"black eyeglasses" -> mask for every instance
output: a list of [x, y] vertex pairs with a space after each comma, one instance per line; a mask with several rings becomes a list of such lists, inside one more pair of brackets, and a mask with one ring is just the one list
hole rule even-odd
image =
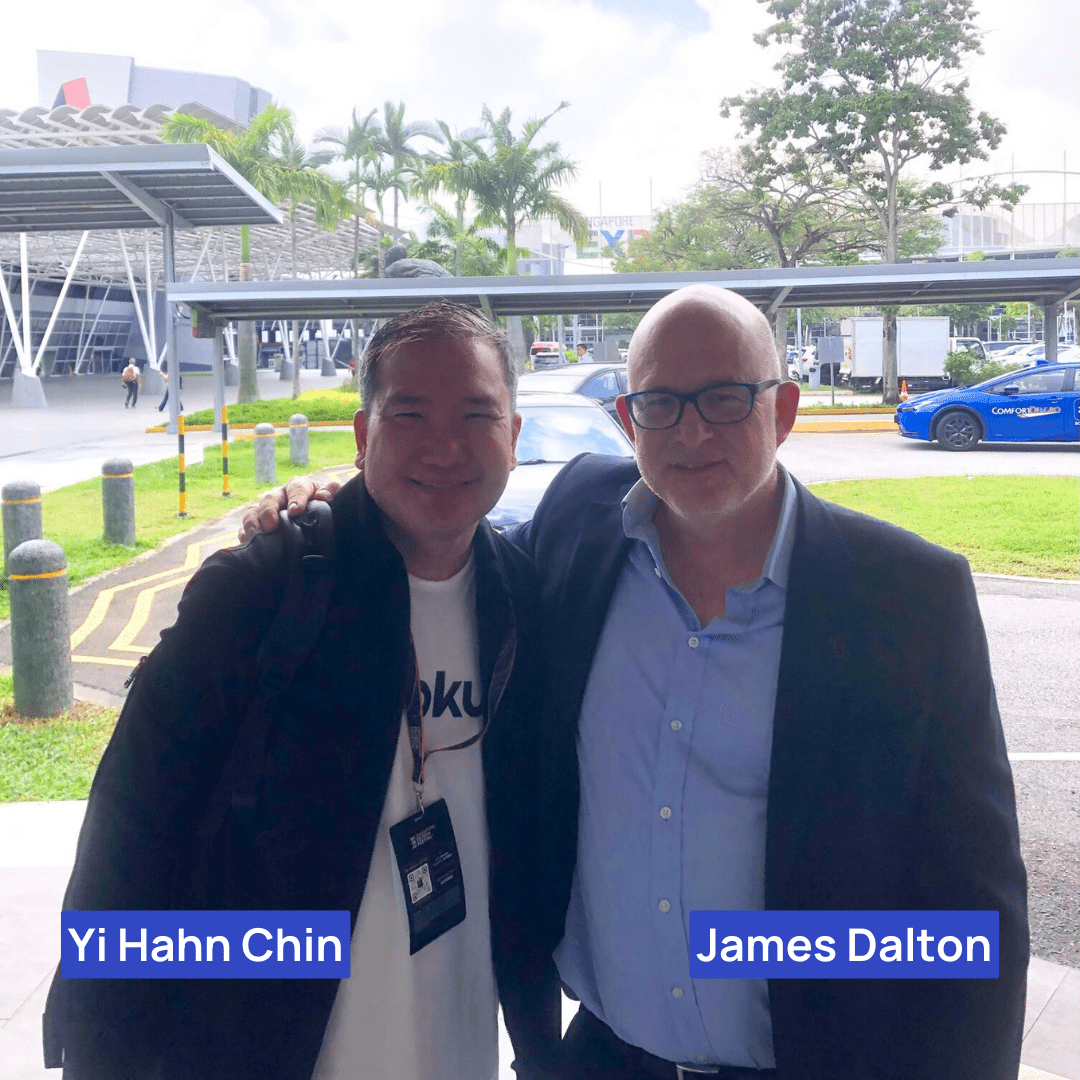
[[783, 380], [772, 379], [756, 383], [718, 383], [687, 394], [667, 391], [644, 391], [626, 395], [625, 399], [632, 420], [636, 426], [649, 430], [660, 430], [674, 427], [680, 422], [686, 404], [691, 402], [705, 423], [720, 425], [737, 423], [747, 418], [753, 410], [756, 395], [778, 384]]

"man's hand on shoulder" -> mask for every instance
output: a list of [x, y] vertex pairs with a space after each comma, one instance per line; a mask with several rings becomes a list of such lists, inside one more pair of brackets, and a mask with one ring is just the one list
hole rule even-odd
[[311, 500], [330, 502], [342, 485], [336, 481], [320, 481], [310, 477], [294, 477], [282, 487], [278, 487], [263, 494], [256, 505], [246, 508], [238, 534], [239, 543], [244, 544], [259, 532], [273, 532], [279, 525], [279, 511], [286, 509], [289, 517], [296, 517], [303, 514]]

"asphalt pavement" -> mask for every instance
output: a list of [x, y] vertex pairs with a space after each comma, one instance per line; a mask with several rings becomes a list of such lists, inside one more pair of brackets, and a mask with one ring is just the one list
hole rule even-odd
[[[1080, 584], [979, 576], [977, 586], [1017, 790], [1023, 850], [1029, 874], [1033, 950], [1024, 1051], [1024, 1080], [1055, 1076], [1080, 1080], [1080, 815], [1080, 706], [1075, 689], [1075, 642], [1080, 639]], [[0, 1080], [27, 1080], [49, 1076], [40, 1066], [40, 1010], [57, 954], [58, 915], [84, 803], [0, 805]], [[78, 696], [119, 706], [127, 674], [173, 620], [181, 588], [208, 553], [234, 542], [241, 507], [216, 522], [194, 528], [163, 547], [71, 591], [72, 648]], [[0, 482], [35, 478], [45, 490], [98, 475], [104, 458], [123, 455], [138, 463], [175, 454], [175, 437], [145, 435], [145, 427], [160, 418], [145, 398], [134, 413], [123, 409], [119, 381], [110, 379], [46, 381], [47, 410], [11, 410], [6, 385], [0, 391]], [[828, 432], [803, 428], [780, 451], [785, 464], [804, 482], [869, 476], [1032, 473], [1076, 476], [1080, 471], [1080, 447], [992, 447], [965, 454], [946, 454], [883, 430]], [[184, 403], [189, 411], [211, 403], [210, 380], [185, 376]], [[0, 624], [0, 663], [10, 663], [10, 628]], [[280, 396], [281, 386], [275, 376], [261, 378], [263, 397]], [[329, 384], [313, 372], [304, 374], [305, 387]], [[188, 450], [198, 452], [199, 438], [188, 435]], [[347, 476], [352, 469], [344, 462], [336, 475]], [[510, 1076], [505, 1053], [502, 1075]]]

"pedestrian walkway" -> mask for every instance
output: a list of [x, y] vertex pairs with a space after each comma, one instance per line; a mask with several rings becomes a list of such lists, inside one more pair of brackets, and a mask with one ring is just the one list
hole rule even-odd
[[[0, 380], [0, 486], [13, 480], [32, 479], [46, 492], [100, 475], [101, 465], [109, 457], [124, 457], [139, 465], [176, 455], [176, 435], [146, 433], [146, 428], [162, 422], [165, 415], [156, 411], [158, 396], [141, 395], [136, 409], [124, 409], [124, 394], [117, 376], [89, 376], [44, 379], [47, 407], [43, 409], [18, 409], [10, 407], [11, 381]], [[185, 373], [182, 400], [188, 413], [213, 406], [213, 386], [210, 377]], [[291, 382], [282, 382], [275, 373], [260, 371], [258, 378], [260, 397], [267, 399], [291, 395]], [[216, 444], [220, 436], [213, 432], [189, 432], [184, 441], [189, 464], [200, 461], [204, 446]], [[301, 391], [339, 387], [342, 378], [321, 377], [317, 369], [301, 371]], [[236, 388], [227, 388], [227, 401], [235, 401]]]

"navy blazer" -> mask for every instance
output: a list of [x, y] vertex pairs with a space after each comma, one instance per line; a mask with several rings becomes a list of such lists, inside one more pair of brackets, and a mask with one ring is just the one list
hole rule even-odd
[[[1000, 914], [1000, 974], [997, 980], [769, 980], [775, 1057], [780, 1080], [891, 1078], [907, 1080], [1016, 1080], [1024, 1016], [1028, 940], [1025, 872], [1020, 856], [1014, 794], [974, 585], [965, 559], [903, 530], [823, 501], [797, 484], [797, 519], [785, 612], [768, 795], [765, 906], [777, 910], [997, 910]], [[546, 911], [543, 947], [551, 949], [561, 940], [577, 851], [578, 799], [576, 725], [590, 668], [615, 585], [631, 548], [621, 525], [621, 500], [640, 474], [627, 460], [587, 455], [572, 461], [551, 484], [532, 521], [507, 535], [534, 557], [539, 570], [549, 664], [551, 736], [540, 746], [540, 816], [547, 824], [542, 875]]]

